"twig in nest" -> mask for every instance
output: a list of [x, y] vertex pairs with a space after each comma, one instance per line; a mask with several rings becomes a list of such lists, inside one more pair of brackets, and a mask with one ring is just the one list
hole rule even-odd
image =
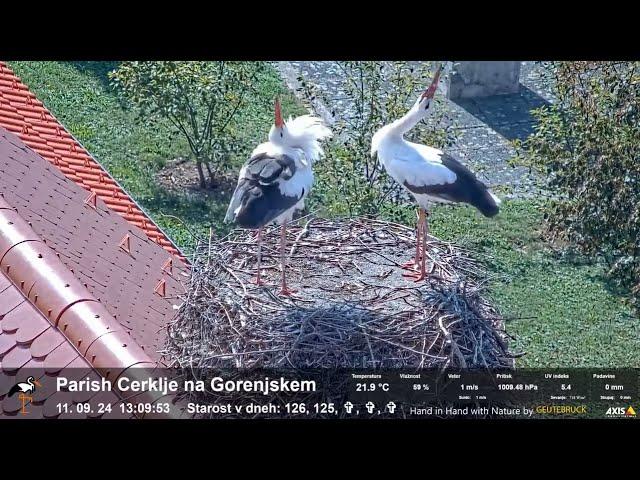
[[465, 359], [460, 350], [457, 343], [451, 334], [444, 325], [444, 319], [448, 317], [445, 315], [438, 317], [438, 324], [448, 342], [451, 346], [452, 353], [456, 358], [462, 368], [467, 368], [467, 364]]
[[290, 250], [290, 256], [293, 256], [296, 250], [298, 243], [302, 238], [308, 234], [309, 230], [309, 228], [308, 230], [310, 224], [313, 220], [313, 218], [310, 218], [305, 224], [304, 228], [300, 231], [296, 237], [294, 242]]

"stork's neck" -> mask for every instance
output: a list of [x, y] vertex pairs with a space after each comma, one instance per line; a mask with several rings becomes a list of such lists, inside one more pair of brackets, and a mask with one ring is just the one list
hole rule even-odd
[[279, 143], [270, 141], [258, 145], [253, 151], [251, 155], [252, 156], [263, 153], [270, 155], [279, 155], [283, 154], [292, 158], [296, 163], [296, 167], [302, 169], [311, 167], [310, 163], [303, 158], [304, 150]]
[[296, 136], [290, 135], [287, 142], [282, 146], [291, 152], [294, 152], [298, 155], [303, 154], [308, 159], [313, 156], [313, 152], [314, 146], [312, 142], [307, 139]]
[[402, 136], [411, 130], [423, 117], [423, 115], [420, 109], [414, 107], [407, 112], [404, 116], [397, 120], [389, 124], [388, 133], [390, 135], [397, 135]]
[[317, 142], [299, 137], [298, 136], [288, 135], [287, 141], [283, 141], [278, 137], [270, 138], [269, 144], [271, 144], [269, 150], [273, 149], [289, 156], [299, 163], [298, 168], [304, 168], [311, 167], [312, 161], [308, 161], [317, 157], [316, 151], [319, 149]]

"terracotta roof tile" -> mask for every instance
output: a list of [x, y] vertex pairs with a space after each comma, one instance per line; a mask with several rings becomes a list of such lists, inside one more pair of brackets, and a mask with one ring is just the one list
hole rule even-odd
[[40, 359], [33, 358], [23, 366], [21, 370], [28, 370], [29, 374], [33, 375], [37, 380], [45, 376], [44, 361]]
[[2, 361], [2, 370], [5, 372], [12, 372], [17, 370], [27, 363], [32, 357], [31, 356], [29, 348], [24, 346], [18, 345], [17, 344], [3, 356]]
[[74, 360], [78, 357], [78, 353], [69, 342], [62, 342], [59, 346], [54, 349], [46, 358], [44, 362], [44, 366], [46, 374], [56, 374], [66, 367]]
[[4, 292], [5, 290], [11, 286], [11, 282], [5, 277], [4, 276], [0, 276], [0, 293]]
[[[95, 397], [99, 392], [90, 391], [86, 391], [78, 391], [72, 392], [72, 398], [73, 402], [77, 403], [81, 403], [86, 402]], [[102, 378], [93, 370], [91, 370], [82, 377], [90, 381], [100, 380], [98, 379]]]
[[[60, 414], [57, 405], [63, 403], [72, 403], [72, 394], [69, 392], [65, 392], [61, 391], [55, 393], [45, 400], [44, 403], [42, 413], [43, 417], [47, 418], [58, 417]], [[86, 415], [81, 416], [86, 418]]]
[[32, 357], [41, 359], [45, 357], [61, 344], [65, 342], [65, 338], [56, 330], [52, 328], [44, 332], [33, 341], [30, 348]]
[[16, 333], [13, 334], [5, 332], [0, 332], [0, 356], [6, 355], [16, 344]]
[[18, 412], [21, 408], [21, 402], [15, 394], [13, 397], [5, 397], [0, 405], [2, 411], [6, 414], [14, 414]]
[[[51, 325], [46, 320], [38, 318], [37, 320], [22, 325], [16, 337], [16, 342], [20, 345], [25, 345], [30, 346], [35, 339], [51, 328]], [[31, 355], [34, 356], [30, 348]]]
[[[147, 236], [145, 232], [133, 226], [111, 210], [98, 198], [95, 204], [87, 204], [88, 193], [63, 175], [58, 168], [45, 161], [17, 138], [0, 128], [0, 190], [6, 202], [5, 208], [0, 207], [0, 221], [4, 221], [2, 235], [22, 239], [20, 244], [10, 248], [16, 242], [11, 241], [5, 245], [0, 242], [0, 268], [19, 269], [18, 287], [36, 304], [51, 297], [57, 289], [66, 289], [58, 304], [50, 303], [45, 315], [50, 320], [57, 322], [63, 310], [71, 303], [84, 300], [86, 289], [118, 321], [136, 343], [155, 359], [160, 359], [157, 350], [163, 347], [166, 338], [165, 327], [175, 314], [174, 304], [179, 303], [178, 296], [184, 292], [183, 282], [189, 278], [186, 265], [176, 257], [169, 254]], [[43, 254], [56, 256], [68, 269], [57, 276], [50, 275], [50, 282], [36, 286], [35, 280], [41, 273], [44, 260], [37, 257]], [[0, 293], [0, 298], [6, 294], [10, 299], [0, 303], [0, 316], [9, 308], [14, 308], [19, 297], [10, 291]], [[165, 282], [165, 296], [158, 295], [154, 291], [161, 280]], [[163, 265], [172, 263], [172, 272], [163, 271]], [[17, 225], [28, 221], [28, 226], [18, 232]], [[119, 245], [127, 238], [128, 251]], [[41, 248], [43, 242], [48, 248]]]
[[[33, 399], [34, 403], [41, 404], [48, 398], [55, 394], [57, 390], [56, 386], [55, 381], [55, 376], [49, 375], [46, 374], [39, 378], [42, 386], [40, 388], [36, 389], [33, 395]], [[46, 379], [50, 379], [54, 381], [43, 381]]]
[[[104, 169], [44, 106], [28, 89], [4, 62], [0, 62], [0, 125], [18, 135], [26, 144], [35, 149], [47, 160], [57, 166], [62, 162], [66, 167], [63, 171], [66, 176], [87, 190], [93, 191], [111, 208], [118, 204], [117, 199], [128, 199], [134, 214], [138, 217], [146, 219], [146, 225], [136, 223], [151, 239], [161, 236], [160, 245], [170, 253], [181, 256], [180, 252], [170, 240]], [[122, 215], [129, 221], [136, 221], [126, 215]], [[101, 175], [105, 179], [101, 182], [97, 181]], [[121, 214], [126, 213], [121, 210], [115, 210]]]
[[[121, 398], [114, 392], [87, 395], [55, 390], [55, 377], [65, 369], [65, 377], [76, 378], [103, 376], [113, 381], [120, 375], [145, 376], [158, 367], [158, 350], [166, 340], [166, 325], [173, 317], [178, 295], [185, 291], [181, 282], [189, 277], [187, 266], [177, 257], [168, 253], [149, 236], [155, 227], [126, 195], [113, 195], [115, 207], [125, 210], [122, 215], [115, 214], [101, 198], [95, 200], [72, 180], [76, 177], [107, 187], [113, 183], [104, 173], [87, 171], [84, 163], [92, 160], [74, 144], [69, 149], [71, 155], [55, 157], [53, 164], [45, 160], [18, 137], [40, 132], [27, 141], [44, 155], [56, 150], [47, 141], [47, 127], [36, 122], [22, 127], [17, 137], [0, 127], [0, 417], [16, 418], [24, 413], [18, 396], [6, 397], [11, 386], [32, 374], [41, 384], [32, 395], [28, 408], [30, 416], [70, 418], [101, 415], [99, 411], [86, 412], [73, 408], [77, 402], [102, 400], [114, 405], [108, 417], [127, 417], [116, 404]], [[157, 396], [143, 394], [132, 397], [131, 401], [155, 401]], [[71, 409], [61, 413], [57, 405], [61, 400], [70, 402]], [[0, 101], [1, 114], [11, 111], [14, 104]], [[65, 174], [63, 165], [75, 165], [72, 174]], [[142, 230], [126, 222], [127, 218], [141, 224]], [[6, 70], [0, 62], [0, 77]], [[38, 102], [27, 100], [33, 107]]]
[[[134, 376], [133, 369], [144, 366], [146, 370], [139, 375], [147, 375], [157, 367], [122, 328], [101, 304], [94, 300], [75, 303], [64, 310], [58, 320], [59, 330], [54, 326], [54, 320], [46, 320], [42, 312], [48, 310], [44, 298], [38, 308], [34, 298], [26, 298], [12, 279], [0, 272], [0, 282], [3, 298], [9, 298], [8, 293], [12, 290], [15, 305], [0, 321], [0, 410], [0, 418], [22, 415], [22, 401], [18, 395], [7, 397], [9, 389], [18, 381], [23, 381], [29, 376], [34, 376], [42, 385], [36, 389], [26, 407], [31, 418], [83, 418], [102, 415], [95, 401], [89, 402], [94, 411], [88, 412], [81, 408], [76, 408], [77, 402], [88, 401], [93, 395], [76, 397], [69, 391], [56, 392], [55, 377], [64, 370], [64, 376], [70, 380], [79, 380], [88, 376], [99, 378], [95, 367], [112, 382], [125, 371], [127, 376]], [[30, 260], [54, 261], [42, 243], [33, 251], [42, 252], [42, 258], [36, 257]], [[3, 223], [0, 219], [0, 245], [4, 245], [8, 238], [2, 228]], [[114, 407], [120, 399], [114, 392], [107, 396]], [[68, 402], [69, 410], [62, 413], [57, 405]], [[27, 232], [23, 222], [16, 225], [16, 231]], [[45, 275], [56, 270], [39, 267], [39, 271]], [[34, 289], [44, 280], [42, 275], [34, 281]], [[16, 262], [13, 274], [19, 276], [20, 265]], [[0, 200], [0, 212], [8, 210]], [[80, 340], [80, 336], [87, 341], [86, 348]], [[18, 242], [8, 253], [23, 244]], [[139, 396], [139, 401], [147, 400], [147, 396]], [[114, 412], [111, 416], [120, 417], [120, 412]], [[87, 350], [87, 359], [82, 354], [82, 350]], [[65, 270], [64, 266], [58, 261], [60, 270]]]
[[[0, 323], [5, 315], [6, 315], [25, 300], [19, 292], [12, 288], [10, 289], [8, 288], [0, 292]], [[0, 326], [2, 326], [1, 322]]]

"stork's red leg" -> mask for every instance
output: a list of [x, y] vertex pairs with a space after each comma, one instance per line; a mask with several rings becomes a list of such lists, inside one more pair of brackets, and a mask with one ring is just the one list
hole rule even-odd
[[421, 225], [417, 224], [416, 233], [416, 250], [415, 257], [401, 265], [401, 268], [407, 270], [413, 270], [417, 268], [419, 263], [420, 249], [420, 226]]
[[413, 278], [416, 283], [426, 278], [426, 243], [428, 230], [427, 219], [427, 215], [424, 209], [420, 209], [419, 214], [419, 222], [420, 228], [418, 229], [422, 232], [421, 245], [421, 251], [419, 257], [420, 271], [416, 273], [413, 272], [404, 274], [404, 276]]
[[258, 286], [265, 285], [261, 278], [261, 258], [262, 236], [262, 227], [258, 228], [257, 239], [258, 248], [257, 255], [257, 270], [256, 283]]
[[285, 252], [286, 236], [286, 221], [282, 226], [281, 230], [280, 251], [281, 260], [282, 278], [280, 295], [289, 296], [297, 292], [288, 288], [286, 282], [286, 256]]
[[401, 269], [413, 270], [417, 268], [419, 264], [420, 252], [420, 240], [421, 226], [419, 220], [419, 213], [420, 209], [418, 209], [418, 219], [416, 223], [416, 252], [414, 258], [401, 265]]

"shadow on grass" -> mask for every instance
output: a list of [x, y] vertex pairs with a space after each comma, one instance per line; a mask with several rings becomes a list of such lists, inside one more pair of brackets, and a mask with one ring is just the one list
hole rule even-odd
[[224, 223], [228, 199], [222, 198], [205, 200], [181, 193], [167, 190], [155, 185], [151, 190], [151, 194], [145, 199], [143, 205], [167, 234], [182, 248], [188, 250], [192, 248], [197, 238], [204, 239], [208, 237], [210, 228], [213, 228], [214, 235], [221, 236], [229, 232], [231, 227]]
[[71, 63], [74, 67], [82, 73], [92, 75], [96, 77], [103, 84], [106, 89], [110, 90], [111, 88], [108, 73], [117, 68], [121, 62], [117, 61], [86, 61], [82, 62], [76, 61]]
[[627, 286], [621, 285], [621, 283], [617, 281], [617, 277], [610, 275], [606, 264], [602, 263], [601, 268], [599, 268], [597, 272], [592, 273], [590, 276], [593, 280], [602, 284], [607, 292], [617, 297], [629, 299], [631, 295], [631, 288]]

